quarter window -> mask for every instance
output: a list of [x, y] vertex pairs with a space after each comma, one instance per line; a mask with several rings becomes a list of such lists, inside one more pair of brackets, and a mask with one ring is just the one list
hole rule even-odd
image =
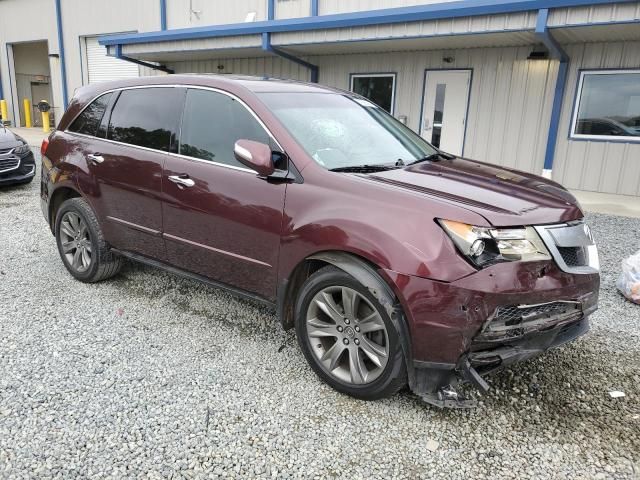
[[[82, 113], [77, 117], [68, 129], [69, 131], [88, 135], [95, 136], [107, 107], [112, 96], [112, 93], [106, 93], [96, 99], [84, 109]], [[104, 135], [104, 131], [103, 129], [102, 135]]]
[[365, 97], [388, 112], [393, 114], [396, 74], [355, 74], [351, 76], [351, 83], [350, 87], [353, 92]]
[[270, 136], [248, 110], [234, 98], [224, 94], [206, 90], [190, 89], [187, 94], [181, 133], [179, 154], [213, 162], [244, 168], [234, 157], [234, 143], [240, 139], [245, 139], [270, 144]]
[[108, 134], [107, 138], [115, 141], [169, 152], [176, 139], [184, 90], [176, 88], [155, 88], [125, 89], [120, 94], [113, 109], [109, 123]]
[[640, 140], [640, 70], [628, 70], [608, 71], [586, 71], [581, 73], [577, 95], [577, 105], [574, 115], [572, 127], [572, 138], [592, 138], [623, 139]]

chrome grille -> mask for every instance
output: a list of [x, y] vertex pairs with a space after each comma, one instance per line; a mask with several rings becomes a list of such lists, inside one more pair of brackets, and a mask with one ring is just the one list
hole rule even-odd
[[588, 274], [597, 273], [599, 269], [599, 260], [596, 246], [588, 226], [581, 221], [571, 223], [534, 227], [538, 233], [561, 270], [569, 273]]
[[7, 158], [0, 158], [0, 173], [12, 170], [18, 168], [18, 167], [20, 163], [20, 159], [16, 157], [9, 157]]

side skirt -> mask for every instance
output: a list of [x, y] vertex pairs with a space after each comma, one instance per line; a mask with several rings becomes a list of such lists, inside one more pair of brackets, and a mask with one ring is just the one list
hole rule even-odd
[[267, 306], [271, 308], [275, 308], [275, 302], [252, 293], [209, 278], [192, 272], [187, 271], [165, 263], [137, 254], [112, 248], [111, 251], [116, 254], [127, 258], [168, 272], [181, 277], [200, 282], [225, 291], [239, 298]]

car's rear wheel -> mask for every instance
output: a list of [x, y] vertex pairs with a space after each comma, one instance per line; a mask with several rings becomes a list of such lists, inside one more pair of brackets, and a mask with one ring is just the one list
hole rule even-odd
[[296, 331], [299, 343], [308, 362], [321, 379], [338, 391], [366, 400], [374, 400], [392, 395], [406, 384], [406, 370], [398, 333], [387, 313], [370, 291], [343, 270], [330, 266], [318, 271], [305, 282], [298, 298], [296, 312]]
[[55, 225], [55, 232], [58, 249], [61, 257], [66, 268], [75, 278], [84, 282], [91, 283], [110, 278], [118, 273], [122, 265], [123, 260], [111, 252], [104, 238], [96, 217], [88, 203], [83, 198], [72, 198], [64, 202], [56, 214]]

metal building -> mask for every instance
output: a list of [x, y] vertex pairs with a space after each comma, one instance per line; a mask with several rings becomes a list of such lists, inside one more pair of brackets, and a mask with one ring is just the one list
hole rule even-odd
[[394, 116], [447, 152], [549, 176], [572, 189], [640, 196], [640, 2], [619, 0], [469, 0], [453, 1], [401, 0], [134, 0], [0, 0], [0, 97], [8, 100], [10, 122], [22, 123], [22, 96], [44, 96], [47, 87], [57, 118], [75, 88], [86, 83], [134, 75], [197, 72], [265, 75], [313, 81], [359, 92], [389, 110]]

